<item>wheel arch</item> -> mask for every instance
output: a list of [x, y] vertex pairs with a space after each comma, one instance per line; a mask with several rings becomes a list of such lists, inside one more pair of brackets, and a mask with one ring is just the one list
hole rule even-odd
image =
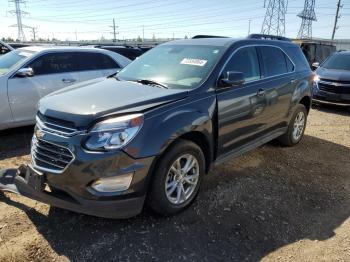
[[205, 166], [206, 168], [205, 173], [208, 173], [213, 159], [213, 152], [211, 144], [208, 139], [206, 135], [201, 132], [197, 131], [193, 131], [183, 134], [176, 139], [182, 139], [190, 141], [194, 143], [201, 148], [205, 158]]
[[299, 104], [300, 104], [304, 105], [308, 113], [309, 113], [311, 106], [311, 97], [309, 96], [305, 96], [301, 98], [299, 102]]

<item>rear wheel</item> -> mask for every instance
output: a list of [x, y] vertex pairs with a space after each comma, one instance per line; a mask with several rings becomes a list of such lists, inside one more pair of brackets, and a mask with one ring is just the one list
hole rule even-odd
[[305, 129], [307, 120], [307, 112], [305, 106], [301, 104], [299, 104], [291, 119], [286, 133], [279, 138], [279, 140], [283, 145], [288, 146], [293, 146], [299, 143], [301, 140], [304, 134]]
[[179, 140], [160, 158], [154, 174], [149, 196], [148, 202], [151, 208], [158, 213], [164, 215], [170, 215], [181, 211], [190, 205], [196, 196], [205, 170], [205, 160], [204, 155], [200, 147], [191, 141], [183, 140]]

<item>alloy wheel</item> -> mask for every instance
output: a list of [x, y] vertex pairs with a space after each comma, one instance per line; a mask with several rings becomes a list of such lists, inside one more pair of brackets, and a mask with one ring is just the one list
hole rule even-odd
[[189, 199], [195, 191], [198, 182], [199, 174], [199, 166], [198, 161], [194, 155], [190, 154], [184, 154], [176, 159], [172, 164], [168, 172], [165, 182], [165, 190], [167, 198], [172, 204], [179, 205], [183, 203]]
[[300, 111], [295, 118], [294, 123], [292, 135], [293, 135], [293, 139], [296, 141], [298, 141], [301, 137], [303, 133], [305, 125], [305, 116], [304, 112]]

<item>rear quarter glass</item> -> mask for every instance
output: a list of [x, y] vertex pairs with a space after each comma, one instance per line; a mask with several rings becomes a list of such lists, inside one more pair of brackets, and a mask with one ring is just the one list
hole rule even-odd
[[295, 67], [295, 71], [311, 70], [310, 69], [310, 68], [306, 58], [299, 46], [291, 46], [289, 47], [283, 48], [288, 55], [294, 63], [296, 68]]

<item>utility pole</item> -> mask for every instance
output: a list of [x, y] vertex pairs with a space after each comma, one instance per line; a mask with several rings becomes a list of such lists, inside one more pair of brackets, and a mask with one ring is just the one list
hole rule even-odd
[[38, 29], [34, 27], [30, 28], [32, 29], [32, 36], [34, 41], [36, 41], [37, 30]]
[[[267, 7], [265, 17], [262, 26], [261, 33], [263, 34], [267, 34], [280, 36], [284, 36], [285, 34], [285, 15], [287, 11], [288, 0], [267, 0], [269, 1]], [[266, 4], [266, 0], [264, 2], [264, 8]]]
[[116, 42], [117, 40], [116, 35], [119, 33], [115, 30], [119, 27], [117, 25], [116, 27], [115, 20], [113, 17], [113, 25], [111, 26], [110, 27], [114, 30], [110, 33], [113, 34], [113, 42]]
[[144, 42], [144, 25], [142, 25], [142, 31], [143, 33], [142, 42]]
[[303, 12], [302, 10], [297, 16], [303, 19], [298, 33], [298, 38], [312, 38], [312, 23], [313, 21], [317, 21], [315, 11], [314, 12], [315, 4], [315, 0], [305, 0]]
[[76, 43], [78, 41], [78, 37], [77, 30], [75, 30], [75, 35]]
[[113, 34], [114, 38], [113, 36], [113, 42], [116, 42], [116, 29], [115, 24], [115, 20], [113, 17]]
[[249, 19], [248, 31], [248, 35], [250, 35], [251, 21], [251, 19]]
[[342, 0], [338, 0], [337, 9], [335, 19], [333, 31], [332, 36], [332, 40], [334, 40], [336, 30], [338, 29], [337, 22], [338, 24], [338, 19], [340, 18], [339, 13], [339, 9], [342, 8], [341, 1]]
[[15, 6], [15, 10], [10, 10], [9, 13], [14, 14], [16, 15], [17, 23], [18, 24], [12, 25], [10, 26], [13, 27], [17, 27], [18, 29], [18, 35], [17, 39], [21, 41], [25, 41], [26, 39], [23, 29], [24, 28], [31, 28], [22, 24], [22, 15], [24, 15], [28, 14], [28, 13], [21, 10], [21, 4], [23, 4], [26, 2], [23, 0], [9, 0], [9, 3], [13, 2]]

